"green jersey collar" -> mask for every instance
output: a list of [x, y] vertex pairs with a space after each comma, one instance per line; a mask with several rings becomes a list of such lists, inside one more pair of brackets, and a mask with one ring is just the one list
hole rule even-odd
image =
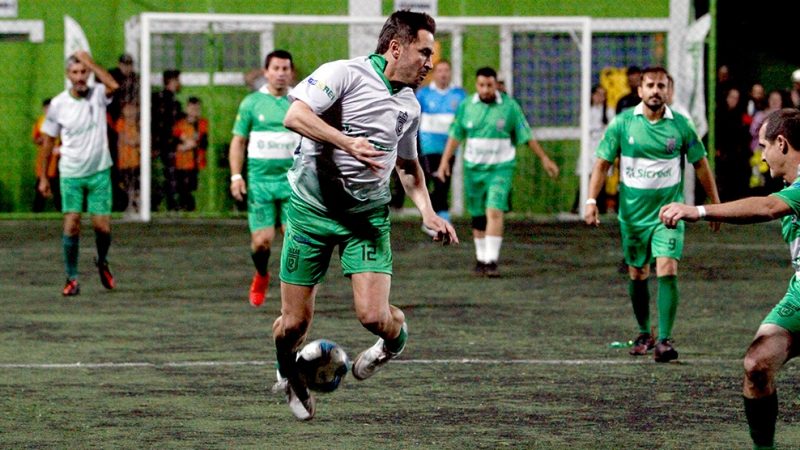
[[386, 59], [382, 55], [376, 54], [371, 54], [368, 58], [372, 66], [384, 83], [391, 94], [391, 95], [395, 95], [408, 85], [396, 82], [391, 82], [386, 76], [384, 72], [388, 63]]
[[[634, 109], [633, 114], [636, 115], [644, 115], [644, 102], [640, 102]], [[664, 113], [662, 117], [664, 119], [674, 119], [674, 117], [672, 111], [669, 107], [665, 105], [665, 109]]]
[[[503, 104], [503, 98], [502, 94], [498, 91], [495, 94], [495, 103], [498, 104]], [[472, 99], [472, 103], [479, 103], [483, 101], [480, 98], [478, 93], [474, 93]]]

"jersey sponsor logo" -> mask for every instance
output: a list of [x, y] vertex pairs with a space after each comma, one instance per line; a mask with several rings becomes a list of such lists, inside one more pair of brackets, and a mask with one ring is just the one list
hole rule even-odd
[[399, 113], [395, 129], [397, 136], [400, 136], [403, 132], [403, 128], [407, 121], [409, 116], [407, 112], [403, 111]]
[[327, 95], [329, 99], [334, 100], [336, 97], [335, 93], [323, 82], [314, 78], [310, 77], [308, 79], [308, 84], [316, 87], [323, 91]]
[[657, 189], [669, 187], [679, 184], [681, 179], [681, 174], [679, 169], [680, 163], [680, 158], [662, 159], [657, 159], [635, 158], [626, 156], [622, 156], [621, 161], [621, 166], [622, 182], [627, 186], [639, 189]]
[[93, 121], [84, 126], [73, 129], [68, 129], [63, 132], [66, 137], [72, 137], [84, 134], [89, 132], [97, 127], [96, 123]]

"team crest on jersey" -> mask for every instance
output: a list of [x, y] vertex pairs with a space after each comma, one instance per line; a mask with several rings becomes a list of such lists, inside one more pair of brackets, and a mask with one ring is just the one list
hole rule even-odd
[[403, 128], [406, 123], [408, 120], [408, 113], [404, 111], [402, 111], [398, 116], [395, 130], [398, 137], [399, 136], [403, 133]]
[[781, 303], [780, 308], [777, 312], [782, 317], [790, 317], [794, 315], [800, 309], [797, 305], [790, 303], [782, 304]]
[[676, 139], [674, 138], [668, 138], [666, 142], [666, 149], [668, 153], [674, 153], [674, 152], [676, 148]]
[[504, 129], [506, 124], [506, 120], [503, 118], [501, 118], [497, 120], [496, 125], [496, 130], [499, 131], [503, 131]]
[[300, 249], [291, 245], [288, 249], [288, 254], [286, 268], [289, 273], [292, 273], [296, 271], [298, 267], [299, 258], [300, 254]]

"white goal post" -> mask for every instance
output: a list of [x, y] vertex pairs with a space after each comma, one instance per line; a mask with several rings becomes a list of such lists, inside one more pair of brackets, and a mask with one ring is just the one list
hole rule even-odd
[[[516, 42], [527, 33], [566, 36], [563, 41], [571, 42], [573, 57], [566, 65], [573, 83], [573, 99], [575, 112], [568, 123], [555, 123], [541, 126], [532, 120], [534, 137], [539, 141], [558, 140], [580, 141], [580, 160], [588, 161], [590, 150], [588, 109], [580, 106], [589, 104], [591, 82], [592, 20], [587, 17], [437, 17], [437, 33], [449, 35], [449, 57], [452, 66], [454, 84], [472, 83], [472, 74], [464, 74], [464, 67], [476, 61], [465, 61], [465, 42], [469, 32], [477, 27], [494, 27], [499, 45], [495, 55], [486, 55], [486, 62], [499, 60], [498, 76], [505, 81], [509, 94], [517, 97], [514, 86], [525, 86], [514, 56], [521, 51]], [[160, 84], [160, 75], [153, 73], [153, 37], [162, 34], [234, 33], [242, 31], [260, 33], [259, 48], [252, 48], [260, 60], [275, 47], [273, 30], [279, 25], [289, 25], [297, 28], [328, 25], [346, 25], [352, 30], [359, 26], [363, 29], [379, 29], [386, 17], [317, 16], [311, 15], [253, 15], [174, 13], [143, 13], [126, 23], [126, 50], [139, 56], [138, 63], [141, 80], [140, 115], [142, 149], [150, 149], [152, 141], [150, 132], [151, 112], [151, 94], [154, 86]], [[208, 70], [195, 73], [182, 69], [182, 82], [186, 85], [228, 85], [244, 84], [241, 71], [229, 73]], [[140, 221], [151, 220], [151, 152], [142, 150], [141, 154]], [[457, 172], [453, 180], [453, 211], [457, 214], [463, 211], [463, 185]], [[580, 183], [581, 205], [586, 197], [587, 177], [582, 177]], [[342, 58], [359, 56], [346, 54], [346, 48]], [[375, 43], [377, 36], [367, 37]], [[572, 170], [566, 167], [561, 170]]]

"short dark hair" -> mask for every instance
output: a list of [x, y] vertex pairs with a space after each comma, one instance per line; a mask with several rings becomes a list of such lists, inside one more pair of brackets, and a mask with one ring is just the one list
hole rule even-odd
[[163, 84], [166, 86], [170, 80], [178, 80], [180, 76], [180, 70], [174, 69], [168, 69], [163, 72]]
[[635, 65], [632, 65], [627, 68], [626, 74], [642, 73], [642, 71], [640, 67]]
[[650, 66], [645, 68], [645, 69], [641, 71], [642, 78], [649, 74], [657, 74], [659, 73], [664, 75], [668, 77], [670, 76], [668, 72], [664, 67], [658, 66]]
[[382, 54], [388, 50], [391, 40], [397, 40], [403, 45], [408, 45], [415, 41], [420, 30], [428, 31], [435, 35], [436, 25], [434, 19], [426, 13], [420, 12], [414, 12], [407, 10], [400, 10], [394, 12], [385, 22], [380, 33], [377, 47], [375, 53]]
[[188, 98], [187, 103], [190, 104], [201, 104], [202, 102], [199, 98], [195, 96], [192, 96]]
[[49, 98], [45, 98], [42, 102], [42, 106], [45, 107], [49, 106], [51, 102], [51, 98], [47, 97]]
[[796, 150], [800, 150], [800, 110], [793, 108], [785, 108], [772, 112], [766, 117], [764, 122], [765, 130], [765, 139], [770, 142], [774, 142], [779, 135], [783, 135], [791, 146]]
[[497, 74], [496, 72], [493, 68], [486, 66], [478, 69], [476, 73], [476, 78], [480, 76], [489, 77], [493, 78], [497, 81]]
[[128, 53], [123, 53], [123, 54], [119, 56], [118, 61], [119, 63], [128, 64], [133, 64], [133, 60], [132, 56]]
[[270, 63], [273, 58], [286, 59], [290, 61], [290, 68], [294, 68], [292, 55], [287, 51], [278, 49], [273, 51], [266, 55], [264, 64], [264, 68], [267, 69]]

